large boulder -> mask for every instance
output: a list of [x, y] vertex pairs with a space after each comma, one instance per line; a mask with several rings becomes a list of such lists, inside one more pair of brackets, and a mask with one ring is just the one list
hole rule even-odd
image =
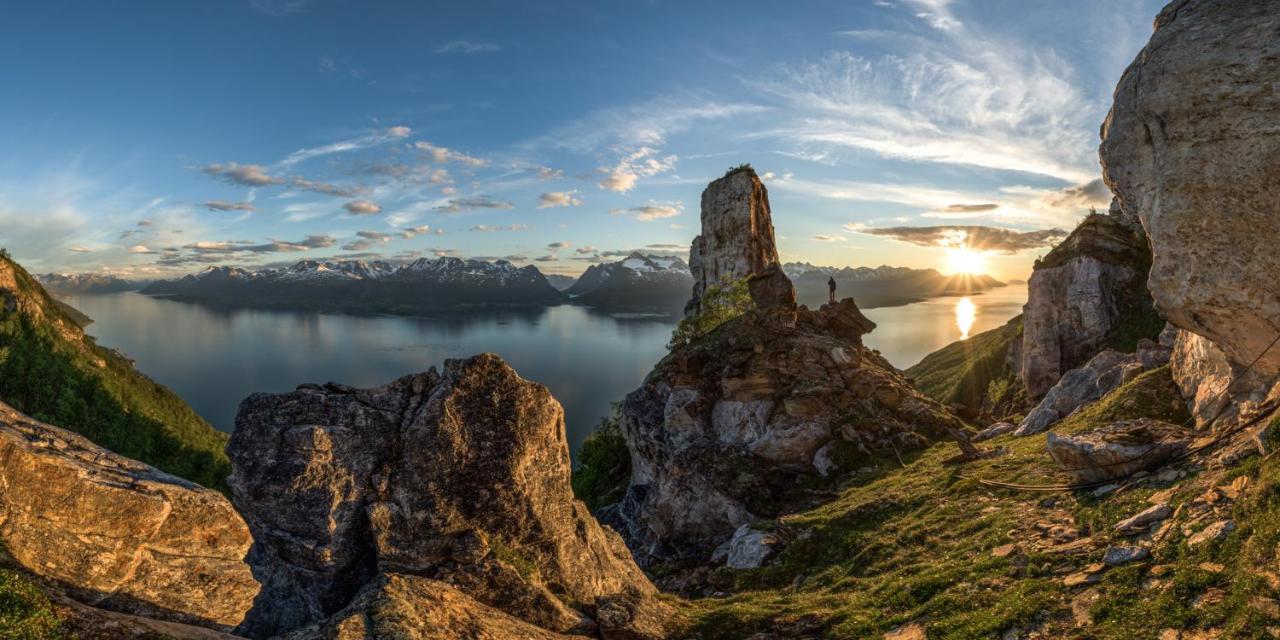
[[[690, 252], [690, 267], [694, 280], [693, 294], [686, 310], [691, 313], [696, 311], [703, 294], [709, 287], [726, 284], [764, 273], [767, 267], [779, 262], [766, 188], [753, 170], [746, 167], [732, 171], [722, 178], [709, 184], [701, 196], [701, 234], [693, 240]], [[785, 287], [791, 288], [788, 279]], [[790, 295], [794, 301], [794, 289]]]
[[260, 589], [245, 560], [252, 542], [248, 528], [225, 496], [106, 450], [73, 433], [33, 420], [0, 402], [0, 539], [6, 552], [17, 563], [76, 600], [96, 608], [228, 631], [242, 622]]
[[[572, 494], [569, 483], [570, 465], [561, 406], [543, 386], [524, 380], [494, 354], [446, 362], [444, 368], [407, 376], [380, 388], [356, 389], [339, 385], [305, 385], [292, 393], [255, 395], [243, 401], [228, 450], [233, 462], [232, 497], [247, 520], [257, 542], [250, 559], [265, 587], [242, 631], [252, 636], [270, 636], [324, 621], [344, 610], [391, 573], [434, 578], [476, 601], [551, 632], [586, 632], [601, 627], [594, 619], [599, 599], [632, 593], [643, 599], [655, 593], [616, 533], [599, 525]], [[403, 607], [431, 606], [428, 601]]]
[[[1117, 87], [1113, 107], [1103, 127], [1100, 154], [1107, 183], [1130, 211], [1138, 214], [1155, 254], [1148, 283], [1158, 307], [1174, 325], [1209, 339], [1235, 366], [1244, 366], [1260, 356], [1280, 331], [1280, 296], [1276, 296], [1276, 274], [1280, 272], [1280, 227], [1276, 216], [1280, 209], [1280, 129], [1275, 126], [1280, 107], [1280, 37], [1280, 4], [1272, 0], [1176, 0], [1157, 16], [1153, 37], [1124, 74]], [[1280, 375], [1280, 349], [1273, 349], [1260, 358], [1255, 369], [1266, 376]]]
[[1031, 398], [1039, 399], [1069, 370], [1079, 367], [1107, 347], [1131, 350], [1139, 337], [1154, 338], [1164, 324], [1155, 312], [1145, 286], [1151, 255], [1141, 228], [1133, 217], [1114, 204], [1109, 214], [1090, 214], [1067, 238], [1036, 264], [1028, 285], [1028, 301], [1024, 308], [1022, 338], [1017, 372]]
[[1118, 422], [1086, 433], [1067, 435], [1047, 434], [1047, 451], [1057, 464], [1077, 482], [1092, 483], [1125, 477], [1137, 472], [1156, 468], [1187, 450], [1193, 442], [1194, 432], [1183, 427], [1151, 419], [1145, 418]]

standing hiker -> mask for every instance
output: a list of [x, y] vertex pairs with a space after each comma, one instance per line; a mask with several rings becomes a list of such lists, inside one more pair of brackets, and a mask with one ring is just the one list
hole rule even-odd
[[829, 303], [836, 304], [836, 288], [837, 286], [833, 276], [831, 276], [828, 281], [829, 295]]

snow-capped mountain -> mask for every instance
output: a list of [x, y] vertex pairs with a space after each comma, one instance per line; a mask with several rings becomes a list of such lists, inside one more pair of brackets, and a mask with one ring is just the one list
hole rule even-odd
[[304, 260], [285, 268], [250, 271], [236, 267], [212, 267], [180, 279], [157, 282], [143, 290], [144, 294], [170, 296], [211, 303], [292, 308], [310, 308], [399, 313], [459, 306], [498, 306], [555, 304], [563, 299], [535, 266], [518, 267], [506, 261], [490, 262], [443, 257], [431, 259], [424, 258], [399, 266], [383, 261], [326, 261]]
[[837, 297], [853, 297], [861, 309], [901, 305], [939, 296], [978, 293], [1004, 284], [987, 275], [944, 275], [934, 269], [920, 269], [886, 266], [874, 267], [844, 267], [840, 268], [817, 266], [807, 263], [791, 262], [783, 265], [783, 269], [796, 287], [798, 301], [811, 307], [818, 306], [826, 302], [828, 294], [828, 279], [833, 277], [837, 281]]
[[99, 294], [132, 291], [139, 289], [141, 285], [112, 275], [87, 273], [75, 274], [61, 274], [50, 273], [37, 276], [37, 280], [49, 291], [62, 294]]
[[681, 309], [690, 297], [693, 282], [689, 267], [683, 260], [669, 256], [647, 255], [635, 252], [620, 261], [592, 266], [565, 292], [574, 302], [612, 310], [649, 310], [669, 312]]

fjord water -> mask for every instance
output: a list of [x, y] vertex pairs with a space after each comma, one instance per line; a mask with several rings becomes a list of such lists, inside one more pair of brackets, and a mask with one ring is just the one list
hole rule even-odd
[[[139, 370], [175, 391], [215, 427], [230, 432], [240, 400], [255, 392], [285, 392], [304, 382], [337, 382], [358, 387], [379, 386], [406, 374], [440, 365], [443, 360], [494, 351], [508, 361], [523, 377], [544, 384], [565, 407], [568, 442], [573, 451], [622, 398], [637, 387], [663, 354], [675, 320], [661, 317], [616, 317], [573, 306], [407, 318], [219, 308], [124, 293], [70, 296], [69, 302], [95, 320], [88, 330], [104, 346], [116, 348], [135, 361]], [[866, 310], [866, 314], [880, 326], [864, 340], [898, 367], [909, 367], [926, 354], [961, 338], [955, 311], [964, 299], [950, 296], [899, 307]], [[970, 297], [974, 313], [971, 335], [1000, 325], [1019, 312], [1026, 295], [1025, 284]]]

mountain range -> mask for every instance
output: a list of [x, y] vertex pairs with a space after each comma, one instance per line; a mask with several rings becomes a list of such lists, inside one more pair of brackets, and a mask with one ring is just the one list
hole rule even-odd
[[693, 285], [693, 279], [688, 265], [677, 257], [646, 255], [636, 252], [621, 261], [590, 266], [565, 293], [576, 303], [614, 310], [648, 309], [678, 312], [688, 299]]
[[59, 294], [99, 294], [135, 291], [142, 287], [144, 283], [126, 280], [113, 275], [88, 273], [70, 274], [47, 273], [35, 276], [37, 280], [49, 291]]
[[940, 296], [973, 294], [1006, 285], [990, 276], [962, 274], [944, 275], [936, 270], [885, 266], [875, 267], [845, 267], [841, 268], [817, 266], [807, 263], [791, 262], [783, 265], [784, 271], [795, 285], [798, 301], [812, 307], [821, 306], [828, 299], [828, 279], [832, 277], [837, 281], [837, 298], [853, 297], [862, 309], [905, 305]]

